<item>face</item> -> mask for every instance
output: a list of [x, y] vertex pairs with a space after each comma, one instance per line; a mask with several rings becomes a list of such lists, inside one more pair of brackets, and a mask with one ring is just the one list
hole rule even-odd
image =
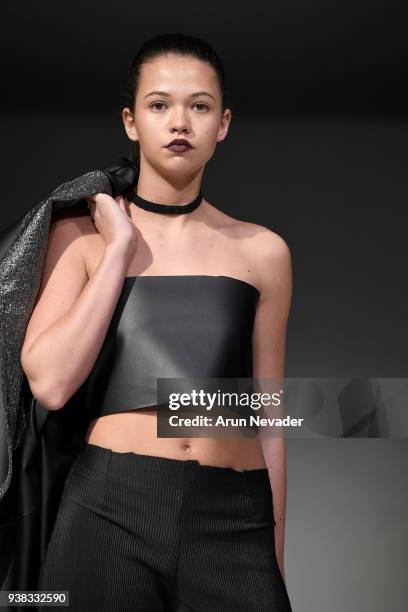
[[[141, 169], [146, 162], [159, 171], [189, 172], [199, 170], [212, 156], [217, 143], [226, 137], [232, 113], [227, 108], [222, 114], [221, 95], [216, 73], [210, 64], [190, 56], [180, 56], [169, 54], [142, 65], [134, 109], [126, 108], [121, 112], [128, 138], [140, 142]], [[174, 139], [185, 139], [194, 147], [181, 154], [166, 147]]]

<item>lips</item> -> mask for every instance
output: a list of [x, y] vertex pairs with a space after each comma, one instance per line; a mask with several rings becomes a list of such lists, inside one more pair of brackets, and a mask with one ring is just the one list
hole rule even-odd
[[171, 145], [167, 147], [170, 150], [178, 153], [182, 153], [187, 151], [192, 150], [192, 147], [183, 145]]
[[181, 147], [188, 148], [192, 148], [192, 146], [187, 140], [183, 139], [173, 139], [167, 146], [167, 148], [171, 148], [180, 146]]

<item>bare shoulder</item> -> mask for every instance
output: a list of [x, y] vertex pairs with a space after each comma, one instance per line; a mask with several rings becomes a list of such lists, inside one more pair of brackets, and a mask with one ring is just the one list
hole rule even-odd
[[254, 265], [260, 278], [261, 293], [276, 297], [277, 293], [281, 294], [286, 293], [288, 298], [290, 298], [292, 282], [292, 261], [290, 249], [284, 238], [269, 228], [257, 224], [253, 224], [253, 238], [251, 246], [251, 253], [254, 260]]
[[242, 263], [242, 273], [248, 281], [259, 289], [261, 296], [261, 304], [270, 300], [277, 302], [278, 293], [283, 301], [290, 302], [292, 281], [291, 256], [289, 247], [283, 237], [266, 226], [236, 218], [223, 212], [207, 202], [208, 219], [211, 226], [228, 237], [233, 245], [231, 250], [235, 259], [239, 258]]
[[67, 234], [73, 236], [79, 236], [86, 235], [92, 231], [93, 223], [89, 214], [78, 207], [74, 207], [72, 208], [66, 208], [55, 210], [53, 212], [51, 220], [51, 230], [60, 234]]
[[207, 204], [213, 222], [221, 228], [230, 230], [232, 236], [247, 241], [251, 242], [250, 248], [261, 257], [268, 256], [286, 256], [290, 255], [288, 246], [284, 239], [278, 234], [267, 227], [261, 225], [236, 218], [223, 212], [212, 205]]
[[287, 265], [291, 258], [290, 248], [284, 238], [272, 230], [264, 226], [257, 224], [249, 223], [252, 240], [251, 249], [254, 255], [258, 260], [261, 267], [267, 269], [271, 264], [278, 265], [280, 264]]
[[286, 293], [287, 297], [290, 298], [292, 282], [292, 268], [291, 253], [288, 245], [284, 238], [272, 230], [264, 226], [252, 223], [248, 223], [246, 230], [249, 236], [248, 245], [248, 260], [252, 262], [254, 272], [258, 280], [258, 285], [262, 296], [272, 296], [276, 298], [277, 293]]
[[88, 212], [77, 207], [55, 210], [52, 216], [50, 230], [50, 244], [55, 243], [61, 251], [68, 248], [75, 251], [87, 264], [91, 251], [94, 242], [98, 242], [101, 238]]
[[252, 273], [258, 287], [265, 290], [273, 288], [277, 284], [291, 284], [291, 254], [288, 244], [282, 236], [265, 226], [235, 218], [222, 212], [214, 207], [211, 207], [211, 213], [219, 228], [226, 232], [239, 243], [248, 266]]

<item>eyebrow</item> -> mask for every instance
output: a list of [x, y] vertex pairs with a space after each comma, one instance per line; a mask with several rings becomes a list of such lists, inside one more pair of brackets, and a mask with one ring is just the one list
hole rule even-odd
[[[214, 96], [210, 93], [205, 91], [201, 91], [193, 93], [189, 96], [192, 97], [196, 97], [204, 95], [211, 97], [215, 102], [215, 100]], [[155, 95], [170, 96], [170, 94], [166, 92], [162, 91], [153, 91], [144, 96], [144, 99], [150, 96]]]

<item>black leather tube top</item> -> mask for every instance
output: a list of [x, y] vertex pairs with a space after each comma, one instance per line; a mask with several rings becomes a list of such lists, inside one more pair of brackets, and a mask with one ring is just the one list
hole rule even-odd
[[176, 276], [136, 276], [126, 277], [102, 347], [90, 375], [84, 383], [86, 410], [91, 419], [113, 413], [157, 405], [157, 378], [207, 377], [212, 378], [252, 378], [252, 333], [257, 301], [260, 295], [258, 289], [245, 281], [226, 276], [182, 275]]

